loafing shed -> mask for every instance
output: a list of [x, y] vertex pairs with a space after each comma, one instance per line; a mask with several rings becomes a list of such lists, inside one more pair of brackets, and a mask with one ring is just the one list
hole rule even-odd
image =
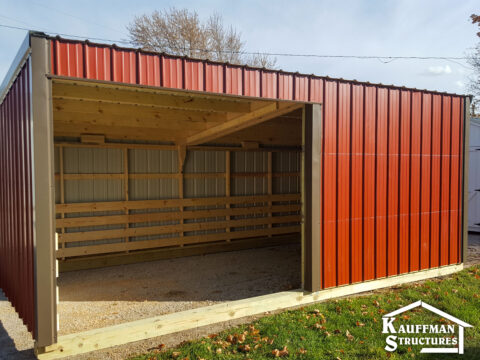
[[[293, 73], [193, 59], [29, 33], [0, 89], [0, 160], [3, 170], [0, 175], [1, 210], [0, 219], [0, 286], [32, 334], [38, 358], [54, 358], [86, 352], [200, 326], [406, 282], [452, 273], [463, 268], [467, 237], [466, 206], [469, 105], [471, 99], [466, 96]], [[208, 307], [65, 336], [57, 336], [57, 271], [68, 271], [197, 254], [293, 243], [301, 243], [301, 270], [302, 288]]]

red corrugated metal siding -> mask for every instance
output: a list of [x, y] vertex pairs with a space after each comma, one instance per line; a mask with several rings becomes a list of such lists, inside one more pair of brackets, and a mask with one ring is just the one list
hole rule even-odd
[[34, 271], [33, 266], [34, 260], [32, 186], [31, 131], [30, 67], [28, 59], [0, 106], [0, 162], [2, 170], [0, 176], [0, 287], [35, 338], [34, 289]]
[[322, 284], [325, 288], [460, 262], [461, 224], [463, 105], [463, 96], [341, 80], [190, 59], [55, 38], [52, 42], [52, 73], [56, 75], [202, 91], [266, 98], [317, 102], [323, 104], [322, 182], [321, 223], [322, 242], [321, 246]]
[[325, 288], [460, 262], [461, 232], [461, 186], [463, 98], [451, 95], [432, 94], [416, 90], [394, 89], [324, 79], [325, 95], [323, 99], [323, 132], [322, 243], [322, 281]]

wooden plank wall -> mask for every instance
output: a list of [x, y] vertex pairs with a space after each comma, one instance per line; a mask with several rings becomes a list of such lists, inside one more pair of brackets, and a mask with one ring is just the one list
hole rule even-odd
[[[219, 171], [205, 171], [216, 167], [197, 161], [198, 156], [187, 154], [187, 161], [184, 172], [174, 165], [164, 172], [156, 171], [138, 172], [145, 167], [133, 166], [132, 152], [139, 148], [155, 151], [167, 151], [176, 157], [176, 151], [172, 147], [159, 145], [119, 144], [91, 145], [56, 142], [57, 226], [59, 245], [56, 258], [61, 259], [108, 255], [142, 250], [236, 241], [242, 239], [260, 237], [267, 238], [300, 232], [299, 151], [263, 151], [252, 159], [264, 159], [262, 165], [250, 167], [249, 162], [251, 156], [227, 149], [219, 149], [220, 154], [214, 155], [215, 161], [224, 161]], [[65, 172], [69, 161], [80, 161], [64, 155], [68, 148], [98, 149], [107, 148], [117, 149], [120, 156], [110, 156], [105, 172], [94, 171], [90, 173], [83, 171], [77, 173]], [[119, 189], [116, 195], [108, 201], [102, 201], [103, 195], [98, 197], [72, 193], [82, 191], [82, 183], [89, 182], [103, 184], [105, 190], [101, 193], [110, 191], [109, 187]], [[163, 179], [174, 185], [164, 191], [160, 190], [153, 196], [143, 194], [150, 181]], [[198, 191], [193, 184], [194, 180], [209, 182], [210, 191]], [[291, 187], [280, 186], [282, 182], [292, 183]]]

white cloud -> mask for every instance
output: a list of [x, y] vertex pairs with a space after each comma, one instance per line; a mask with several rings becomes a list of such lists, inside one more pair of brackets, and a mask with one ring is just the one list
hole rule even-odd
[[431, 66], [427, 68], [427, 74], [438, 76], [436, 75], [447, 75], [452, 73], [452, 70], [450, 66], [448, 65], [443, 66], [439, 65], [440, 66]]
[[465, 87], [465, 83], [459, 80], [455, 82], [455, 85], [458, 87], [463, 89]]

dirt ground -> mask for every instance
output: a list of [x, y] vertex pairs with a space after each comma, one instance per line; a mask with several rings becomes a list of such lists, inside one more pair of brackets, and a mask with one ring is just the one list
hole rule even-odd
[[[153, 316], [257, 295], [299, 287], [300, 277], [299, 271], [293, 271], [300, 268], [300, 248], [293, 249], [296, 256], [292, 256], [292, 249], [284, 248], [268, 248], [160, 261], [156, 262], [61, 274], [59, 282], [60, 288], [60, 333], [65, 334]], [[150, 350], [164, 344], [168, 347], [176, 345], [183, 341], [201, 337], [238, 324], [252, 321], [260, 315], [213, 325], [116, 347], [74, 357], [75, 360], [98, 359], [125, 359], [130, 356]], [[0, 359], [33, 359], [33, 340], [4, 296], [0, 292]], [[480, 264], [480, 234], [470, 234], [467, 265]], [[186, 289], [185, 282], [192, 286]]]

